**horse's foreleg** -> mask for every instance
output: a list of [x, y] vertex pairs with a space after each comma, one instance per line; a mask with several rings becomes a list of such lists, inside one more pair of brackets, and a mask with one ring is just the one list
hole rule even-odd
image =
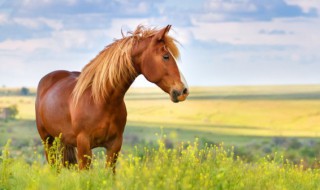
[[80, 169], [88, 169], [90, 165], [92, 157], [92, 153], [90, 145], [90, 140], [87, 136], [83, 135], [78, 135], [77, 140], [77, 148], [78, 152], [77, 154], [79, 166]]
[[120, 149], [121, 151], [122, 141], [122, 137], [121, 137], [117, 139], [113, 142], [113, 144], [112, 145], [107, 147], [107, 154], [106, 163], [106, 167], [111, 167], [113, 171], [114, 175], [115, 173], [115, 166], [118, 156]]

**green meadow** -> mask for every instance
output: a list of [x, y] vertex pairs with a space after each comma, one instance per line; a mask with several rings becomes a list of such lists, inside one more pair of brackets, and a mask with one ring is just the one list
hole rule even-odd
[[[296, 85], [292, 86], [247, 86], [213, 87], [190, 87], [190, 97], [184, 102], [176, 104], [171, 102], [168, 95], [156, 88], [131, 88], [125, 97], [128, 113], [128, 121], [125, 131], [123, 148], [121, 153], [116, 178], [111, 174], [109, 170], [103, 169], [102, 149], [96, 149], [92, 169], [79, 172], [76, 168], [70, 169], [59, 169], [58, 173], [56, 166], [49, 166], [45, 161], [42, 144], [38, 136], [35, 124], [34, 104], [35, 98], [35, 89], [30, 89], [30, 95], [24, 96], [18, 94], [19, 89], [0, 89], [0, 108], [16, 104], [19, 112], [15, 120], [4, 121], [0, 119], [0, 146], [2, 151], [0, 161], [0, 189], [49, 189], [50, 184], [59, 189], [104, 189], [162, 189], [166, 187], [170, 189], [320, 189], [319, 177], [320, 139], [320, 85]], [[11, 144], [4, 148], [10, 138]]]

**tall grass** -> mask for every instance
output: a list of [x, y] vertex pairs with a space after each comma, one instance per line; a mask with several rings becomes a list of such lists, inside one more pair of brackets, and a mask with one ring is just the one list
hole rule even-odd
[[[24, 159], [11, 158], [9, 151], [10, 150], [9, 143], [3, 148], [0, 160], [0, 189], [116, 189], [230, 189], [308, 189], [320, 189], [320, 171], [317, 169], [305, 169], [301, 166], [292, 164], [279, 155], [275, 154], [269, 156], [252, 163], [247, 163], [235, 156], [232, 149], [225, 149], [223, 145], [219, 146], [211, 145], [200, 147], [197, 140], [192, 143], [181, 143], [178, 147], [169, 149], [165, 147], [163, 141], [159, 140], [158, 148], [141, 148], [135, 147], [129, 152], [120, 156], [117, 165], [117, 172], [114, 176], [111, 170], [104, 168], [104, 152], [97, 152], [92, 159], [92, 166], [89, 170], [79, 171], [76, 166], [68, 168], [62, 168], [62, 164], [53, 164], [49, 165], [42, 162], [43, 156], [35, 152], [31, 155], [33, 162], [28, 164]], [[60, 151], [52, 151], [56, 153]]]

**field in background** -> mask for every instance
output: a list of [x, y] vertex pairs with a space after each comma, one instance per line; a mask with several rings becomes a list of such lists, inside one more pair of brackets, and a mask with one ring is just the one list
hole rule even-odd
[[[222, 142], [228, 146], [245, 147], [260, 144], [260, 149], [265, 144], [272, 143], [278, 145], [282, 143], [293, 144], [298, 140], [301, 146], [312, 143], [317, 145], [320, 129], [320, 85], [305, 85], [301, 86], [255, 86], [221, 87], [193, 87], [189, 89], [191, 93], [186, 102], [175, 104], [170, 101], [168, 95], [156, 88], [131, 88], [125, 97], [128, 111], [128, 122], [125, 130], [124, 149], [129, 148], [134, 144], [148, 144], [159, 137], [155, 134], [166, 135], [169, 147], [181, 141], [193, 141], [196, 137], [205, 143], [213, 143], [218, 144]], [[13, 145], [20, 147], [27, 145], [33, 140], [32, 144], [40, 144], [34, 121], [34, 112], [35, 90], [31, 90], [31, 96], [16, 96], [11, 89], [11, 94], [4, 95], [3, 88], [0, 92], [0, 107], [8, 106], [14, 104], [18, 106], [19, 114], [16, 121], [0, 122], [0, 146], [2, 147], [9, 138], [13, 139]], [[319, 156], [319, 152], [314, 152], [313, 157]], [[289, 136], [295, 142], [287, 141]]]
[[170, 129], [176, 129], [226, 135], [243, 136], [288, 136], [311, 137], [318, 137], [320, 130], [320, 86], [267, 86], [265, 87], [227, 87], [205, 88], [190, 88], [191, 94], [189, 98], [186, 102], [175, 104], [171, 103], [168, 96], [155, 89], [150, 91], [141, 89], [134, 89], [128, 93], [127, 99], [128, 111], [128, 119], [130, 124], [151, 127], [161, 126]]

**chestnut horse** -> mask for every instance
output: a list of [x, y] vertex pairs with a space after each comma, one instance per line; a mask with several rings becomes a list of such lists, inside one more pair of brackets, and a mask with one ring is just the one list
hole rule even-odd
[[[87, 168], [90, 165], [91, 149], [98, 147], [105, 147], [107, 150], [106, 165], [112, 166], [114, 172], [117, 157], [122, 145], [124, 128], [126, 123], [127, 113], [124, 98], [125, 94], [137, 76], [141, 74], [149, 81], [157, 85], [165, 92], [169, 94], [173, 102], [184, 101], [189, 94], [186, 83], [182, 75], [177, 66], [176, 60], [179, 56], [179, 52], [174, 39], [168, 35], [171, 25], [160, 30], [147, 28], [143, 26], [138, 26], [136, 30], [109, 45], [104, 49], [90, 62], [83, 68], [82, 72], [56, 71], [50, 73], [43, 77], [39, 83], [37, 93], [36, 103], [35, 107], [36, 111], [36, 122], [38, 131], [42, 140], [48, 142], [48, 147], [52, 146], [53, 140], [61, 134], [61, 141], [64, 147], [63, 151], [64, 163], [74, 164], [79, 163], [79, 169]], [[48, 156], [46, 151], [46, 156], [48, 161]]]

